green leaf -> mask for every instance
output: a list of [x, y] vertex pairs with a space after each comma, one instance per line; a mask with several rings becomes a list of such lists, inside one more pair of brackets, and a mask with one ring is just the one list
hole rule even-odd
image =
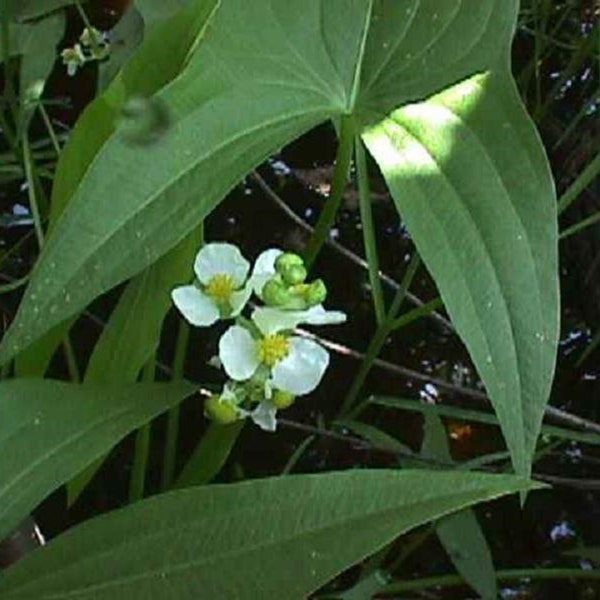
[[556, 203], [546, 160], [531, 124], [523, 110], [511, 80], [500, 74], [478, 75], [424, 101], [399, 109], [366, 131], [364, 139], [383, 172], [399, 212], [406, 223], [423, 260], [435, 280], [452, 321], [466, 345], [493, 402], [517, 472], [527, 476], [552, 382], [558, 336], [558, 279]]
[[386, 447], [393, 451], [406, 455], [413, 454], [412, 450], [407, 446], [396, 439], [396, 438], [376, 427], [359, 421], [347, 419], [339, 419], [334, 422], [336, 426], [347, 428], [369, 441], [381, 447]]
[[24, 21], [33, 20], [70, 5], [75, 4], [75, 0], [21, 0], [15, 2], [16, 10], [16, 19], [19, 21]]
[[[170, 291], [176, 284], [187, 283], [192, 277], [193, 258], [200, 244], [200, 240], [198, 234], [192, 234], [181, 244], [151, 267], [136, 277], [128, 284], [95, 346], [86, 371], [85, 383], [105, 383], [110, 384], [135, 382], [142, 368], [155, 353], [159, 344], [163, 321], [172, 304]], [[67, 484], [68, 503], [73, 504], [104, 462], [106, 456], [102, 456]]]
[[108, 33], [110, 41], [110, 53], [107, 59], [99, 63], [98, 68], [98, 90], [102, 91], [107, 88], [110, 83], [125, 64], [132, 56], [144, 37], [144, 21], [140, 13], [133, 4], [131, 5], [113, 28]]
[[600, 547], [584, 547], [583, 546], [562, 553], [567, 556], [573, 556], [590, 560], [596, 563], [600, 563]]
[[0, 384], [0, 522], [0, 540], [13, 529], [45, 497], [99, 456], [105, 453], [130, 432], [176, 404], [195, 390], [190, 384], [138, 384], [115, 386], [104, 386], [69, 384], [50, 380], [18, 379]]
[[191, 456], [186, 463], [176, 482], [174, 487], [179, 488], [209, 483], [222, 469], [234, 446], [244, 426], [245, 421], [239, 421], [229, 425], [221, 425], [213, 423], [207, 429]]
[[19, 562], [0, 577], [0, 593], [5, 600], [81, 598], [99, 600], [172, 599], [218, 598], [302, 600], [341, 571], [369, 555], [409, 529], [470, 504], [525, 489], [532, 485], [513, 476], [419, 471], [358, 471], [311, 475], [288, 476], [229, 485], [200, 486], [154, 497], [79, 526]]
[[[436, 532], [440, 541], [458, 572], [473, 589], [485, 600], [495, 600], [498, 596], [495, 570], [489, 546], [473, 510], [468, 508], [443, 518], [436, 524]], [[433, 414], [426, 414], [425, 419], [425, 433], [421, 453], [424, 457], [428, 457], [448, 462], [452, 460], [445, 427], [439, 417]]]

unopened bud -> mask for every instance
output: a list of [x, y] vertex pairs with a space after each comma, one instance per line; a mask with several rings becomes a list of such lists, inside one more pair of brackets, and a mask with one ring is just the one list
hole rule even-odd
[[305, 296], [307, 302], [310, 306], [314, 306], [320, 304], [324, 302], [327, 296], [327, 289], [322, 279], [318, 279], [310, 284]]
[[276, 259], [275, 264], [275, 268], [277, 272], [283, 274], [283, 272], [291, 267], [297, 266], [304, 267], [304, 262], [302, 258], [298, 255], [293, 253], [283, 253]]
[[229, 424], [238, 420], [239, 416], [237, 407], [230, 401], [224, 399], [220, 396], [216, 395], [211, 395], [205, 402], [205, 412], [207, 416], [217, 423], [222, 424]]
[[280, 390], [275, 390], [271, 401], [276, 408], [281, 410], [289, 408], [295, 401], [296, 397], [291, 393]]
[[283, 268], [280, 272], [284, 282], [289, 285], [293, 285], [302, 284], [305, 280], [307, 276], [307, 271], [303, 265], [293, 265]]
[[262, 298], [266, 305], [279, 307], [283, 306], [289, 302], [290, 298], [290, 294], [284, 284], [274, 279], [271, 279], [265, 283], [262, 289]]

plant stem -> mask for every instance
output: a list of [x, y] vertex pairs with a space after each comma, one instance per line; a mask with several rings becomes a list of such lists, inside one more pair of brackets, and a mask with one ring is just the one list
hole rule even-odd
[[28, 137], [26, 133], [23, 137], [23, 160], [27, 184], [27, 189], [30, 206], [34, 224], [34, 228], [40, 252], [44, 244], [44, 236], [38, 204], [36, 194], [36, 184], [33, 173], [32, 160]]
[[[362, 388], [368, 374], [375, 360], [379, 354], [389, 334], [392, 330], [395, 319], [420, 264], [420, 259], [416, 250], [405, 273], [399, 289], [396, 293], [389, 310], [385, 319], [376, 330], [367, 350], [365, 358], [361, 364], [358, 372], [346, 397], [340, 411], [340, 417], [343, 418], [350, 412]], [[357, 411], [353, 411], [350, 416], [351, 416]]]
[[354, 123], [351, 117], [345, 116], [341, 118], [341, 129], [330, 196], [325, 203], [305, 254], [304, 259], [308, 270], [313, 265], [322, 247], [329, 235], [330, 230], [335, 221], [336, 216], [342, 201], [349, 174], [352, 157], [352, 153], [354, 142]]
[[[170, 487], [174, 479], [175, 467], [177, 452], [177, 446], [179, 431], [180, 408], [178, 404], [168, 412], [167, 419], [167, 428], [163, 462], [163, 468], [161, 484], [162, 489], [165, 490]], [[185, 361], [190, 333], [190, 326], [185, 320], [180, 320], [176, 343], [176, 347], [173, 368], [173, 380], [178, 381], [183, 380]]]
[[600, 154], [599, 152], [592, 162], [587, 165], [587, 166], [561, 197], [558, 203], [558, 215], [562, 214], [600, 173]]
[[44, 122], [46, 128], [48, 132], [54, 150], [57, 156], [60, 156], [61, 148], [55, 131], [48, 114], [42, 102], [39, 102], [38, 107], [40, 113]]
[[[542, 580], [565, 579], [600, 579], [600, 570], [584, 570], [577, 568], [531, 568], [529, 569], [514, 569], [500, 570], [495, 573], [499, 581], [505, 581], [521, 579]], [[379, 594], [394, 595], [410, 591], [414, 591], [432, 587], [468, 585], [460, 575], [451, 574], [408, 581], [395, 582], [380, 589]]]
[[[132, 503], [140, 500], [144, 497], [146, 473], [148, 462], [150, 446], [151, 423], [147, 423], [136, 432], [134, 460], [130, 479], [129, 498], [129, 502]], [[142, 376], [142, 381], [153, 381], [155, 372], [155, 360], [153, 356], [148, 362], [144, 368]]]
[[385, 305], [382, 286], [379, 274], [379, 261], [376, 243], [376, 238], [372, 210], [371, 198], [367, 166], [363, 144], [360, 136], [355, 136], [355, 161], [357, 174], [360, 211], [364, 244], [373, 301], [377, 324], [381, 325], [385, 318]]

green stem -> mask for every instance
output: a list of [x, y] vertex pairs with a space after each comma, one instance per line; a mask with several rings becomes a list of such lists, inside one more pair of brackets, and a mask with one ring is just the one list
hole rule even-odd
[[60, 144], [56, 135], [55, 131], [48, 114], [42, 102], [38, 103], [38, 108], [44, 122], [46, 128], [48, 132], [54, 150], [57, 156], [60, 156], [61, 149]]
[[365, 252], [368, 265], [368, 270], [377, 324], [381, 325], [385, 318], [385, 306], [382, 286], [379, 274], [379, 261], [376, 243], [376, 237], [373, 219], [371, 197], [367, 166], [363, 144], [359, 135], [355, 137], [355, 160], [358, 183], [359, 203]]
[[27, 188], [30, 207], [34, 223], [34, 228], [40, 251], [44, 244], [44, 236], [41, 219], [36, 194], [36, 182], [33, 173], [32, 159], [28, 136], [24, 134], [23, 139], [23, 159], [27, 184]]
[[[178, 404], [168, 412], [167, 419], [167, 428], [163, 462], [163, 469], [161, 486], [164, 491], [169, 488], [174, 480], [179, 431], [180, 408]], [[185, 362], [190, 333], [190, 328], [188, 323], [184, 320], [180, 320], [176, 343], [175, 355], [173, 366], [173, 381], [179, 381], [183, 379]]]
[[409, 264], [399, 288], [396, 293], [391, 306], [384, 321], [377, 328], [369, 345], [364, 359], [347, 395], [341, 408], [339, 418], [346, 418], [350, 412], [350, 419], [356, 414], [356, 410], [351, 411], [376, 358], [379, 354], [388, 336], [392, 330], [395, 319], [420, 264], [420, 259], [416, 251]]
[[[532, 568], [528, 569], [514, 569], [500, 570], [496, 572], [497, 580], [506, 581], [522, 579], [541, 580], [566, 579], [600, 579], [600, 570], [584, 570], [577, 568]], [[465, 581], [460, 575], [453, 574], [393, 583], [382, 588], [378, 594], [393, 595], [434, 587], [467, 585]]]
[[561, 232], [558, 239], [565, 239], [591, 226], [600, 221], [600, 211], [584, 219], [572, 226]]
[[[132, 503], [140, 500], [144, 497], [146, 473], [148, 464], [150, 445], [151, 423], [147, 423], [136, 432], [135, 448], [135, 452], [130, 481], [129, 494], [129, 502]], [[142, 378], [143, 381], [151, 381], [154, 379], [155, 367], [155, 361], [154, 357], [144, 367]]]
[[313, 265], [335, 221], [336, 216], [342, 201], [349, 174], [353, 151], [355, 126], [351, 117], [343, 116], [341, 122], [340, 139], [336, 159], [331, 191], [319, 218], [304, 257], [308, 270]]
[[600, 173], [600, 153], [598, 153], [594, 160], [589, 164], [560, 198], [558, 204], [558, 215], [562, 214]]
[[393, 321], [390, 326], [393, 330], [404, 327], [418, 319], [428, 315], [435, 311], [439, 308], [443, 307], [443, 303], [440, 297], [407, 312]]

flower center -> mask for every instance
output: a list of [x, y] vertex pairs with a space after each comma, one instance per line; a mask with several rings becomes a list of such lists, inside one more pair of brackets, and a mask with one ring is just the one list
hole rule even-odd
[[260, 361], [269, 367], [272, 367], [287, 356], [290, 351], [290, 342], [286, 336], [279, 334], [273, 334], [265, 337], [258, 342], [258, 353]]
[[217, 274], [212, 277], [206, 286], [205, 290], [207, 294], [219, 303], [228, 302], [236, 288], [235, 282], [231, 276], [227, 274]]

